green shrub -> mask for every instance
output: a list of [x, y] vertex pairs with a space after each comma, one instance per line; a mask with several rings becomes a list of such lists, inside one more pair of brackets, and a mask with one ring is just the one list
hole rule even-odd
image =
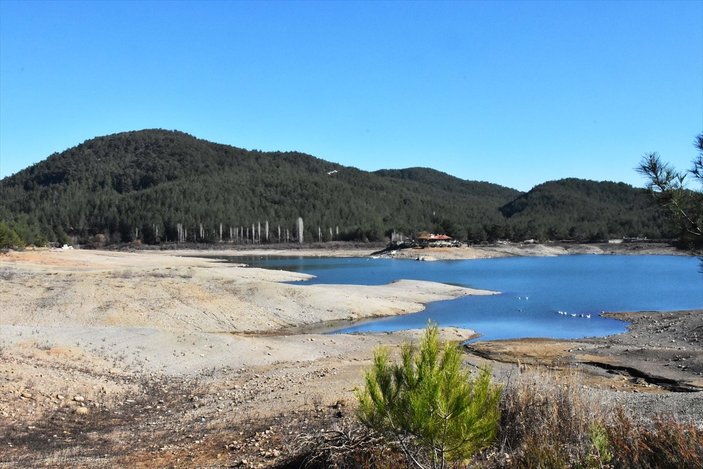
[[612, 449], [606, 428], [601, 423], [594, 423], [591, 427], [589, 435], [590, 436], [591, 448], [587, 457], [587, 467], [598, 468], [606, 467], [613, 458]]
[[5, 223], [0, 221], [0, 249], [9, 249], [7, 248], [15, 249], [20, 248], [25, 246], [25, 244], [14, 230], [9, 226]]
[[400, 363], [392, 363], [387, 349], [379, 349], [374, 355], [374, 364], [367, 373], [365, 388], [357, 392], [359, 403], [358, 415], [362, 422], [398, 444], [408, 459], [417, 467], [444, 467], [447, 462], [455, 462], [468, 459], [478, 451], [491, 445], [495, 438], [500, 420], [499, 404], [501, 388], [493, 384], [491, 370], [485, 367], [474, 376], [462, 367], [461, 353], [457, 346], [448, 343], [440, 344], [437, 325], [429, 325], [418, 349], [410, 344], [403, 345]]

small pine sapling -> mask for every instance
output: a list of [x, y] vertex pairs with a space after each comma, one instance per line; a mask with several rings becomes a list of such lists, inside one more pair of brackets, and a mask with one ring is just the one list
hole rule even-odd
[[410, 344], [403, 345], [400, 363], [392, 363], [387, 350], [382, 348], [375, 352], [373, 367], [366, 373], [365, 388], [356, 392], [359, 402], [358, 414], [362, 423], [396, 442], [412, 464], [419, 468], [444, 468], [446, 464], [466, 460], [482, 449], [488, 447], [495, 439], [500, 418], [499, 403], [501, 388], [492, 382], [492, 374], [490, 368], [483, 368], [476, 374], [472, 374], [462, 367], [461, 353], [456, 345], [448, 343], [440, 344], [439, 331], [436, 325], [429, 324], [418, 349]]

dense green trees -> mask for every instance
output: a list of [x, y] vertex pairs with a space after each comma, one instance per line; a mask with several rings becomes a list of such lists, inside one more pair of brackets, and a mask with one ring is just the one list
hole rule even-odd
[[627, 186], [572, 180], [544, 184], [526, 194], [493, 184], [463, 180], [425, 167], [369, 172], [342, 166], [300, 153], [250, 151], [204, 141], [178, 131], [146, 130], [94, 138], [0, 181], [0, 219], [9, 224], [27, 225], [27, 239], [15, 230], [28, 244], [42, 241], [63, 242], [69, 235], [79, 242], [92, 242], [99, 234], [107, 244], [139, 240], [146, 243], [182, 241], [213, 242], [226, 241], [266, 242], [265, 235], [259, 240], [259, 224], [270, 223], [269, 243], [281, 240], [294, 239], [297, 216], [305, 219], [305, 240], [381, 240], [394, 230], [407, 234], [424, 230], [449, 234], [456, 238], [478, 242], [500, 239], [588, 239], [628, 236], [662, 237], [668, 234], [658, 228], [656, 211], [646, 205], [645, 191]]
[[577, 179], [566, 179], [544, 183], [540, 185], [501, 208], [501, 212], [509, 219], [504, 232], [496, 233], [499, 238], [535, 239], [540, 241], [566, 239], [584, 242], [629, 237], [665, 238], [672, 237], [673, 232], [665, 226], [663, 213], [652, 206], [651, 202], [645, 191], [635, 190], [627, 184], [610, 182], [596, 182]]
[[13, 249], [22, 248], [28, 245], [39, 246], [44, 246], [49, 243], [49, 239], [56, 239], [54, 241], [62, 244], [67, 241], [65, 234], [60, 229], [55, 232], [52, 229], [47, 231], [47, 227], [41, 225], [34, 219], [25, 215], [21, 214], [16, 217], [4, 217], [12, 221], [7, 222], [0, 218], [0, 249], [12, 248]]
[[4, 222], [0, 221], [0, 249], [9, 249], [7, 248], [15, 249], [24, 246], [24, 244], [22, 240], [12, 228]]

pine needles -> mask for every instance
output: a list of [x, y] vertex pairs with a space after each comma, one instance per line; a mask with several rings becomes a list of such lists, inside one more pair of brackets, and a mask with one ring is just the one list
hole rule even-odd
[[476, 376], [462, 368], [461, 354], [456, 346], [448, 343], [440, 344], [437, 325], [429, 325], [421, 342], [419, 349], [409, 344], [403, 346], [400, 363], [392, 363], [387, 349], [381, 349], [375, 353], [373, 367], [366, 373], [366, 387], [358, 392], [360, 421], [396, 443], [412, 464], [419, 468], [444, 468], [447, 463], [465, 460], [491, 444], [495, 438], [500, 420], [499, 404], [501, 389], [492, 382], [491, 369], [481, 369]]

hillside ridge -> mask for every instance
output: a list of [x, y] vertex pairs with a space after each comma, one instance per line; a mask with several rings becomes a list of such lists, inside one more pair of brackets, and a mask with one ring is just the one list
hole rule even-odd
[[[98, 236], [107, 243], [139, 241], [150, 243], [181, 241], [208, 242], [275, 242], [297, 240], [296, 220], [302, 216], [305, 226], [304, 239], [319, 241], [342, 240], [380, 240], [394, 231], [407, 234], [431, 230], [475, 242], [499, 239], [583, 239], [631, 236], [661, 237], [667, 235], [658, 226], [660, 218], [645, 192], [622, 183], [603, 183], [570, 178], [544, 183], [525, 193], [489, 182], [465, 180], [430, 168], [387, 169], [371, 172], [334, 163], [300, 152], [266, 152], [210, 142], [180, 131], [149, 129], [94, 137], [0, 181], [0, 219], [28, 237], [60, 242], [68, 238], [83, 243]], [[258, 234], [269, 224], [268, 236]]]

